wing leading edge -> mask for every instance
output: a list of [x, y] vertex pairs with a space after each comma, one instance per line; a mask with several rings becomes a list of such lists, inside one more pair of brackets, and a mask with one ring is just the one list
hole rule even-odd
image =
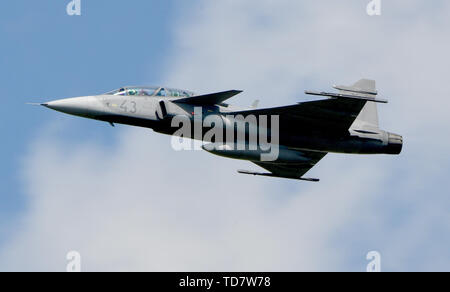
[[259, 116], [260, 115], [278, 115], [280, 120], [280, 131], [287, 130], [293, 132], [301, 132], [305, 133], [319, 131], [323, 133], [331, 132], [335, 134], [341, 134], [346, 133], [366, 103], [366, 100], [352, 99], [329, 99], [323, 100], [304, 102], [294, 105], [281, 107], [234, 112], [233, 114], [246, 116], [251, 115]]
[[278, 115], [280, 118], [280, 130], [287, 130], [291, 132], [301, 132], [306, 134], [309, 132], [319, 132], [322, 134], [332, 133], [334, 135], [343, 135], [348, 134], [349, 129], [364, 107], [369, 102], [374, 102], [385, 103], [385, 100], [377, 99], [376, 83], [372, 80], [363, 79], [350, 86], [333, 86], [341, 92], [337, 93], [318, 92], [306, 91], [306, 94], [322, 96], [328, 98], [314, 101], [302, 102], [295, 105], [264, 109], [247, 110], [233, 113], [236, 115], [240, 114], [245, 116], [252, 115]]

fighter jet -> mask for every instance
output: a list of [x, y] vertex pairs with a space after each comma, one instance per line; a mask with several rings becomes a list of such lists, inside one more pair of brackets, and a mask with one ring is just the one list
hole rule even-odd
[[[397, 155], [401, 153], [403, 142], [402, 136], [379, 129], [377, 103], [388, 103], [378, 97], [375, 80], [362, 79], [351, 86], [334, 86], [336, 92], [327, 92], [305, 91], [305, 94], [314, 96], [313, 100], [286, 106], [260, 109], [254, 107], [243, 109], [234, 107], [224, 102], [243, 91], [233, 90], [203, 95], [198, 95], [190, 91], [161, 87], [128, 86], [100, 95], [62, 99], [40, 104], [43, 106], [63, 113], [106, 122], [112, 125], [122, 124], [149, 128], [157, 132], [202, 141], [204, 149], [211, 153], [224, 157], [251, 161], [269, 172], [262, 172], [239, 170], [241, 174], [292, 179], [316, 182], [320, 179], [303, 177], [307, 172], [329, 153], [364, 154], [388, 154]], [[214, 135], [199, 135], [195, 130], [210, 130], [214, 127], [219, 128]], [[179, 135], [181, 121], [187, 122], [186, 128], [189, 134]], [[275, 156], [263, 158], [265, 153], [276, 148]], [[230, 134], [231, 138], [224, 141], [222, 136], [219, 140], [221, 130], [224, 134]], [[262, 139], [261, 133], [267, 133], [267, 139]], [[260, 144], [254, 148], [252, 143]], [[252, 135], [253, 129], [258, 134]]]

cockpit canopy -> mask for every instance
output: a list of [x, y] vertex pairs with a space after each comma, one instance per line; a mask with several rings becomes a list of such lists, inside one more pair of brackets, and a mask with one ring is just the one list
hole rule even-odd
[[189, 91], [169, 88], [159, 87], [133, 87], [125, 87], [109, 92], [108, 92], [103, 95], [110, 95], [133, 96], [147, 96], [168, 97], [191, 97], [195, 95], [194, 93]]

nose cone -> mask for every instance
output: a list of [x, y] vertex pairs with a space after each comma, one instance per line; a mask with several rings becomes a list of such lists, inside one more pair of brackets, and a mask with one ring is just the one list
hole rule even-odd
[[73, 115], [85, 117], [94, 117], [103, 113], [103, 107], [100, 101], [94, 96], [88, 96], [84, 97], [80, 97], [57, 100], [42, 104], [44, 106], [51, 109], [68, 114]]

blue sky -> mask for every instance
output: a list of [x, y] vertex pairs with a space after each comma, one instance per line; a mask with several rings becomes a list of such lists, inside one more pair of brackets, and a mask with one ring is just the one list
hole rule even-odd
[[[0, 21], [0, 78], [3, 89], [1, 115], [2, 144], [0, 174], [0, 270], [65, 270], [65, 254], [71, 250], [79, 250], [83, 256], [84, 270], [184, 270], [365, 271], [367, 251], [378, 250], [382, 255], [383, 270], [396, 271], [450, 270], [449, 180], [450, 162], [447, 152], [450, 140], [447, 136], [450, 104], [446, 87], [450, 65], [450, 5], [447, 1], [397, 0], [383, 1], [382, 16], [369, 18], [365, 12], [366, 1], [339, 2], [332, 0], [294, 2], [286, 0], [172, 1], [135, 1], [121, 2], [82, 0], [82, 17], [66, 16], [67, 1], [9, 1], [3, 5]], [[244, 177], [236, 174], [236, 169], [254, 169], [249, 163], [224, 159], [201, 152], [174, 152], [170, 147], [170, 139], [147, 130], [121, 126], [114, 128], [105, 123], [70, 117], [25, 103], [101, 93], [129, 84], [156, 85], [161, 84], [204, 92], [235, 88], [246, 91], [232, 102], [249, 106], [257, 97], [263, 106], [282, 105], [304, 100], [303, 89], [328, 90], [331, 84], [351, 84], [362, 77], [377, 79], [379, 92], [391, 102], [380, 107], [381, 128], [404, 135], [405, 147], [401, 156], [359, 156], [329, 155], [311, 171], [310, 176], [323, 178], [320, 184], [300, 184], [291, 181]]]
[[[1, 109], [1, 130], [3, 134], [1, 157], [2, 164], [0, 169], [2, 202], [0, 206], [0, 230], [8, 230], [12, 219], [27, 208], [20, 179], [20, 165], [30, 142], [46, 122], [58, 123], [62, 120], [57, 115], [32, 106], [25, 105], [26, 102], [41, 102], [62, 97], [79, 96], [105, 92], [127, 84], [160, 84], [165, 54], [172, 46], [172, 40], [169, 29], [170, 22], [177, 17], [176, 1], [134, 1], [130, 4], [118, 2], [113, 4], [109, 1], [83, 1], [83, 15], [79, 17], [70, 17], [66, 15], [66, 6], [69, 1], [12, 1], [5, 4], [0, 23], [2, 43], [1, 48], [1, 65], [0, 76], [3, 87], [3, 105]], [[106, 126], [93, 125], [88, 122], [76, 123], [67, 137], [68, 141], [89, 137], [95, 137], [106, 143], [112, 139], [114, 132]], [[6, 238], [2, 234], [0, 242]]]

